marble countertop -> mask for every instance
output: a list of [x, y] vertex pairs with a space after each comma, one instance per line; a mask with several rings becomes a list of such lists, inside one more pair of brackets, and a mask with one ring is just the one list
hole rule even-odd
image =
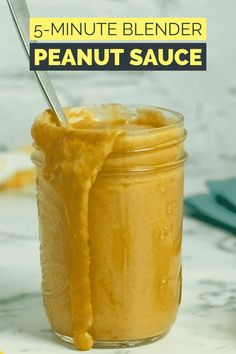
[[[188, 354], [235, 353], [236, 343], [236, 280], [234, 271], [236, 258], [236, 238], [230, 234], [190, 218], [185, 217], [184, 223], [183, 254], [184, 279], [182, 304], [175, 324], [168, 336], [160, 341], [153, 344], [130, 349], [114, 350], [107, 349], [103, 350], [93, 349], [92, 353], [116, 354], [143, 353]], [[51, 333], [44, 311], [40, 291], [40, 275], [37, 213], [34, 192], [28, 191], [0, 193], [0, 272], [1, 276], [0, 301], [0, 349], [6, 354], [17, 354], [27, 352], [34, 354], [39, 353], [59, 354], [74, 351], [73, 347], [62, 342]], [[186, 185], [187, 191], [195, 182], [192, 177], [187, 177]]]

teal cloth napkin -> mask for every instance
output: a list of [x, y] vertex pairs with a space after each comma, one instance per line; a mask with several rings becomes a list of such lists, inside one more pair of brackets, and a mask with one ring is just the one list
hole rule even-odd
[[218, 202], [234, 212], [236, 212], [236, 178], [232, 178], [230, 179], [218, 181], [211, 181], [207, 182], [207, 185], [210, 191], [214, 196]]
[[207, 194], [196, 195], [189, 197], [185, 199], [185, 213], [201, 220], [213, 225], [217, 226], [236, 234], [236, 178], [232, 178], [227, 180], [217, 181], [210, 181], [206, 183], [209, 189], [209, 193]]

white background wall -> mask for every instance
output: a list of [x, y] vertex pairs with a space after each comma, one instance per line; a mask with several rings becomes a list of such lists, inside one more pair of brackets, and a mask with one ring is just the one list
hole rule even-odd
[[[196, 17], [208, 17], [208, 72], [72, 72], [60, 72], [50, 73], [63, 106], [102, 102], [114, 102], [148, 104], [168, 107], [181, 112], [185, 115], [185, 124], [189, 133], [186, 145], [190, 158], [187, 169], [188, 173], [194, 177], [204, 172], [207, 178], [215, 178], [236, 173], [236, 28], [235, 24], [236, 4], [235, 0], [118, 0], [40, 0], [28, 0], [31, 16], [74, 16], [94, 16], [106, 17], [119, 16], [128, 17], [134, 16], [159, 17], [163, 16]], [[31, 142], [30, 127], [35, 116], [45, 109], [46, 105], [33, 75], [29, 70], [27, 61], [18, 39], [7, 7], [6, 0], [1, 0], [0, 5], [0, 110], [0, 146], [9, 148]]]

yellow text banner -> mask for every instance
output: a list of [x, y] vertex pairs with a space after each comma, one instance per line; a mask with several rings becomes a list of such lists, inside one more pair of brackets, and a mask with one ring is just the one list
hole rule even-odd
[[186, 40], [191, 41], [198, 40], [205, 41], [207, 38], [207, 22], [206, 18], [30, 18], [30, 40], [55, 41], [117, 41], [132, 40], [145, 41]]

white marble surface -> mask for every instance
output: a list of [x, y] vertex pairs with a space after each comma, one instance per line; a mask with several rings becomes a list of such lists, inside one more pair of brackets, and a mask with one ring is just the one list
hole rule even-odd
[[[137, 353], [148, 354], [160, 353], [171, 354], [216, 354], [234, 354], [236, 347], [236, 287], [235, 274], [236, 248], [236, 237], [192, 219], [186, 217], [184, 224], [183, 263], [184, 270], [183, 295], [182, 303], [177, 320], [169, 335], [160, 341], [153, 344], [132, 349], [114, 350], [102, 350], [94, 349], [91, 353], [112, 354], [133, 354]], [[40, 276], [38, 230], [36, 206], [33, 191], [0, 193], [0, 337], [0, 348], [7, 354], [19, 354], [24, 352], [59, 354], [73, 351], [73, 347], [64, 344], [51, 333], [44, 311], [40, 291]]]
[[[76, 105], [94, 102], [116, 102], [148, 104], [164, 106], [181, 111], [185, 116], [185, 124], [189, 133], [186, 146], [190, 156], [186, 172], [186, 194], [190, 194], [205, 191], [205, 180], [234, 176], [236, 159], [235, 137], [236, 127], [235, 113], [236, 109], [236, 45], [234, 39], [236, 35], [235, 17], [236, 5], [235, 0], [148, 0], [103, 0], [97, 1], [79, 0], [28, 0], [32, 15], [37, 16], [185, 16], [206, 16], [208, 20], [208, 72], [190, 72], [88, 73], [52, 73], [52, 78], [63, 105]], [[94, 350], [93, 353], [116, 354], [150, 353], [181, 354], [234, 354], [236, 349], [236, 277], [235, 273], [236, 253], [236, 237], [192, 219], [185, 218], [184, 227], [183, 258], [184, 272], [183, 299], [177, 321], [169, 335], [161, 341], [152, 345], [126, 350]], [[43, 309], [40, 293], [40, 276], [36, 206], [33, 191], [14, 193], [0, 193], [0, 349], [6, 354], [35, 353], [57, 354], [71, 352], [72, 347], [63, 344], [51, 334]], [[0, 105], [1, 109], [0, 134], [0, 147], [8, 148], [31, 142], [30, 129], [33, 118], [46, 107], [32, 73], [28, 72], [28, 66], [16, 35], [5, 1], [0, 1], [0, 39], [1, 45], [0, 68]]]

